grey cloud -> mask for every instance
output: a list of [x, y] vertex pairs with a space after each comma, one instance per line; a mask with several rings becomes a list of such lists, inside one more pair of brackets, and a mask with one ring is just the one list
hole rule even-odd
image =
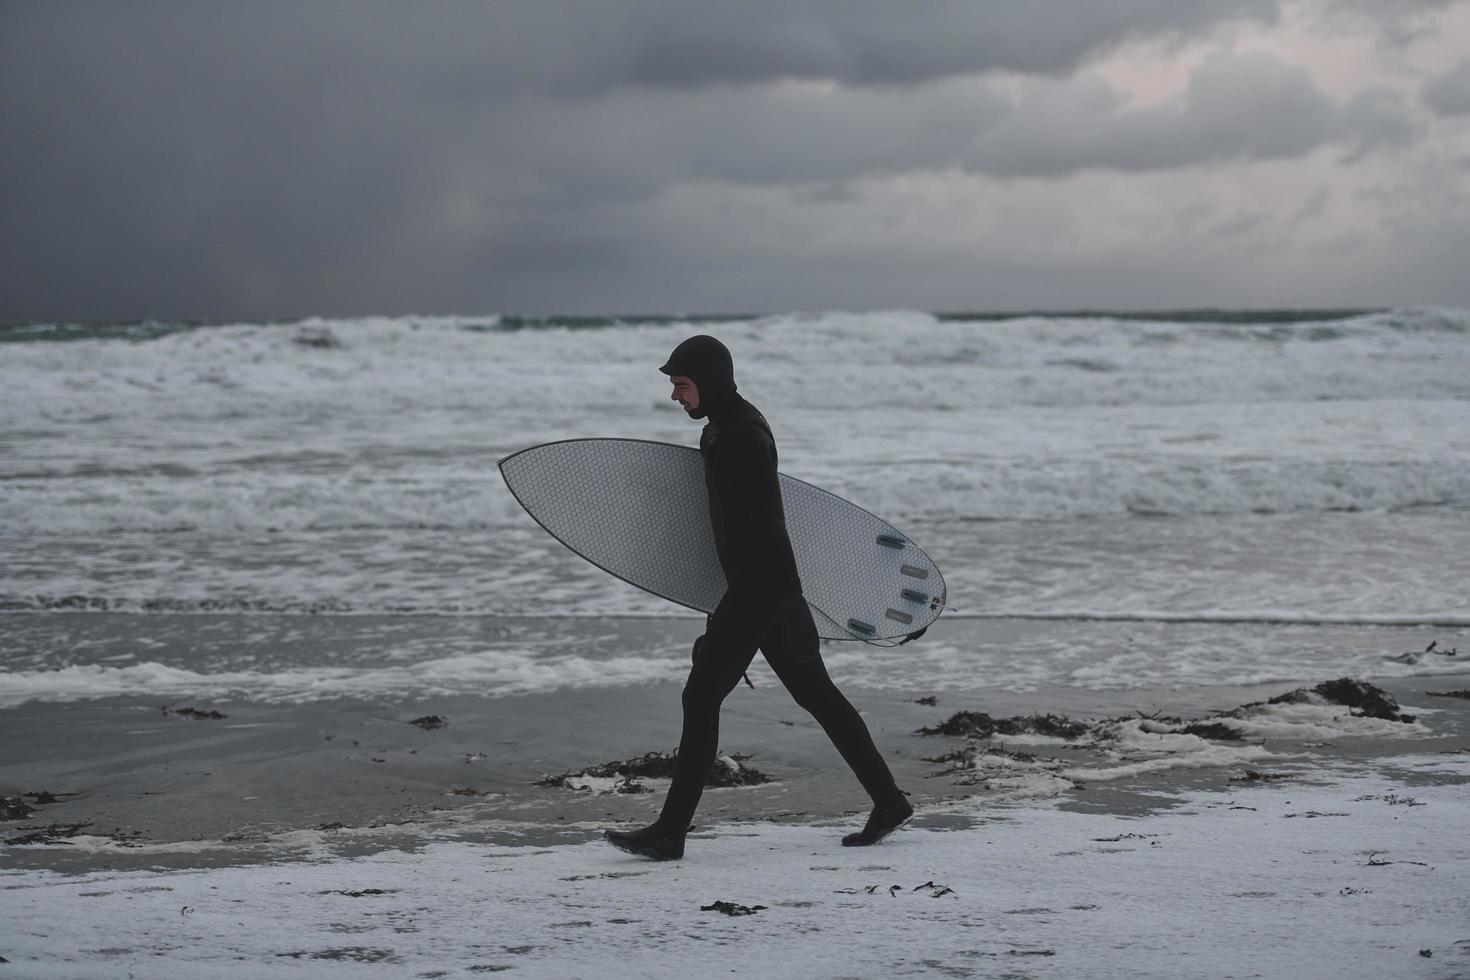
[[1209, 229], [1207, 235], [1218, 238], [1234, 238], [1244, 236], [1265, 226], [1271, 218], [1270, 214], [1264, 211], [1252, 210], [1238, 213], [1218, 223]]
[[1166, 0], [1102, 0], [1080, 4], [1043, 0], [1027, 3], [978, 3], [973, 0], [896, 4], [882, 0], [834, 0], [800, 3], [766, 0], [710, 6], [691, 17], [686, 3], [634, 5], [629, 14], [638, 22], [637, 41], [629, 45], [628, 80], [648, 85], [676, 87], [755, 82], [784, 77], [834, 80], [853, 85], [911, 84], [946, 77], [997, 70], [1049, 73], [1066, 72], [1102, 49], [1137, 37], [1190, 34], [1228, 20], [1274, 21], [1278, 13], [1276, 0], [1200, 0], [1183, 4]]
[[827, 183], [868, 175], [946, 165], [958, 159], [977, 128], [1000, 120], [1010, 109], [994, 86], [971, 80], [957, 80], [917, 90], [887, 89], [877, 91], [791, 86], [721, 89], [703, 93], [615, 94], [601, 100], [569, 106], [526, 123], [520, 131], [529, 138], [520, 150], [534, 168], [572, 186], [605, 168], [632, 175], [646, 191], [684, 180], [724, 180], [750, 184]]
[[1362, 28], [1367, 30], [1381, 46], [1400, 50], [1433, 32], [1437, 15], [1463, 0], [1351, 0], [1332, 0], [1321, 9], [1322, 29], [1333, 32]]
[[[664, 296], [731, 306], [798, 305], [800, 282], [769, 296], [758, 285], [786, 273], [793, 253], [700, 253], [673, 217], [650, 221], [649, 208], [679, 188], [717, 183], [796, 188], [805, 201], [860, 208], [850, 183], [866, 176], [968, 169], [990, 174], [1060, 176], [1091, 168], [1142, 172], [1226, 159], [1292, 156], [1329, 143], [1362, 153], [1405, 138], [1390, 103], [1376, 95], [1340, 108], [1283, 64], [1223, 59], [1201, 68], [1185, 97], [1167, 106], [1135, 110], [1078, 65], [1131, 39], [1205, 37], [1220, 23], [1273, 20], [1276, 0], [1045, 0], [1021, 5], [954, 0], [919, 5], [833, 0], [818, 3], [577, 0], [309, 3], [0, 3], [0, 317], [259, 316], [660, 304]], [[851, 274], [868, 278], [878, 304], [883, 258], [868, 266], [827, 268], [833, 290]]]
[[1351, 147], [1347, 159], [1350, 163], [1378, 149], [1406, 145], [1414, 140], [1418, 130], [1411, 112], [1400, 93], [1386, 89], [1370, 89], [1359, 93], [1344, 107], [1342, 115], [1342, 130]]
[[1348, 141], [1365, 150], [1401, 135], [1384, 113], [1385, 100], [1376, 96], [1343, 109], [1317, 89], [1305, 72], [1270, 55], [1215, 52], [1193, 72], [1184, 97], [1158, 107], [1132, 108], [1099, 78], [1062, 82], [1039, 80], [1024, 84], [1013, 110], [1004, 121], [980, 133], [966, 162], [976, 171], [1002, 176], [1062, 176], [1083, 169], [1111, 169], [1137, 172], [1234, 159], [1267, 159], [1300, 156], [1330, 142]]
[[1319, 187], [1303, 200], [1291, 217], [1291, 223], [1300, 224], [1316, 218], [1323, 214], [1332, 198], [1332, 191], [1328, 186], [1324, 185]]
[[1422, 102], [1433, 111], [1442, 116], [1470, 115], [1470, 60], [1466, 60], [1447, 72], [1432, 78], [1423, 85], [1420, 94]]
[[[547, 207], [578, 207], [649, 196], [683, 181], [715, 181], [775, 185], [823, 185], [882, 174], [964, 168], [1005, 177], [1060, 177], [1092, 168], [1144, 172], [1233, 159], [1289, 159], [1329, 144], [1342, 145], [1354, 158], [1411, 137], [1406, 111], [1392, 92], [1368, 91], [1341, 107], [1318, 90], [1303, 71], [1264, 54], [1215, 54], [1196, 70], [1183, 97], [1160, 106], [1135, 109], [1101, 79], [1086, 74], [1070, 79], [957, 79], [924, 87], [863, 90], [830, 86], [784, 85], [650, 93], [619, 91], [597, 100], [579, 100], [550, 112], [531, 107], [509, 124], [518, 141], [496, 149], [495, 181], [510, 173], [534, 175]], [[488, 199], [496, 193], [491, 180], [477, 192]]]

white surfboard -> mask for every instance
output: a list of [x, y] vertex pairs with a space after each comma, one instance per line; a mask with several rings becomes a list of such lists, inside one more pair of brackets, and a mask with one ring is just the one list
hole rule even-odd
[[[702, 459], [696, 448], [635, 439], [597, 438], [553, 442], [531, 447], [499, 460], [501, 472], [515, 498], [545, 530], [575, 553], [630, 584], [700, 612], [711, 613], [727, 590], [710, 523]], [[865, 510], [821, 488], [782, 474], [779, 478], [787, 526], [805, 595], [822, 638], [874, 641], [899, 640], [921, 632], [938, 619], [947, 599], [943, 576], [928, 555], [893, 526]]]

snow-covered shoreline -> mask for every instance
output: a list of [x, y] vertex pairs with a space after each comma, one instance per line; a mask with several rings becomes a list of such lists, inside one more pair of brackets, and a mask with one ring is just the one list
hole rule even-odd
[[0, 873], [7, 975], [31, 977], [175, 976], [472, 976], [505, 970], [519, 976], [1013, 976], [1164, 977], [1274, 975], [1301, 977], [1449, 977], [1470, 969], [1470, 933], [1462, 900], [1470, 875], [1470, 756], [1464, 752], [1397, 757], [1391, 776], [1361, 766], [1329, 765], [1295, 778], [1176, 793], [1146, 816], [1080, 811], [1049, 801], [971, 805], [972, 826], [945, 830], [907, 829], [874, 849], [844, 849], [831, 827], [774, 823], [718, 824], [693, 836], [684, 862], [660, 865], [630, 857], [599, 843], [511, 847], [444, 841], [362, 856], [187, 870]]
[[[1456, 977], [1470, 972], [1463, 894], [1470, 890], [1470, 674], [1406, 674], [1382, 654], [1424, 645], [1420, 631], [1319, 629], [1308, 639], [1340, 666], [1376, 662], [1371, 689], [1332, 673], [1237, 686], [1161, 685], [1106, 689], [1050, 684], [1024, 689], [947, 684], [907, 650], [861, 664], [834, 655], [835, 668], [918, 811], [914, 824], [875, 849], [843, 849], [840, 836], [862, 824], [867, 799], [821, 732], [763, 668], [725, 703], [720, 745], [770, 779], [706, 792], [683, 863], [650, 865], [601, 842], [601, 829], [648, 821], [664, 788], [656, 770], [633, 780], [611, 763], [668, 751], [678, 734], [677, 680], [616, 681], [497, 696], [383, 690], [287, 700], [231, 695], [225, 687], [19, 699], [1, 711], [0, 952], [6, 977], [474, 976], [504, 970], [526, 976], [1130, 976]], [[219, 670], [244, 657], [354, 669], [406, 649], [407, 669], [437, 643], [498, 644], [535, 631], [517, 622], [299, 619], [297, 627], [231, 617], [148, 620], [83, 616], [31, 621], [22, 653], [44, 660], [60, 649], [101, 662], [134, 647]], [[1106, 624], [988, 624], [979, 652], [1022, 659], [1040, 643], [1062, 650], [1075, 642], [1127, 659], [1141, 646], [1227, 650], [1243, 642], [1241, 627], [1133, 629], [1119, 639]], [[541, 640], [598, 650], [667, 649], [671, 676], [687, 644], [688, 623], [575, 620]], [[1277, 628], [1255, 642], [1296, 650], [1303, 631]], [[1454, 634], [1423, 655], [1454, 669]], [[174, 646], [145, 645], [165, 627]]]

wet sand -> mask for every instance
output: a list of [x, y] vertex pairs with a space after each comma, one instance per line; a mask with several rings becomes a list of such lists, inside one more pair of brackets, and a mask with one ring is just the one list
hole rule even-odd
[[[679, 683], [671, 680], [498, 697], [460, 695], [399, 700], [338, 698], [290, 705], [226, 699], [124, 696], [66, 702], [31, 701], [0, 711], [0, 796], [51, 795], [24, 819], [0, 822], [4, 841], [40, 833], [47, 841], [3, 850], [9, 866], [75, 871], [99, 867], [178, 867], [289, 858], [307, 838], [343, 853], [364, 853], [444, 836], [496, 844], [546, 844], [592, 840], [600, 827], [646, 821], [657, 812], [661, 786], [640, 794], [599, 793], [538, 785], [544, 777], [675, 748], [679, 722]], [[843, 684], [919, 811], [916, 826], [947, 827], [970, 803], [1029, 796], [1060, 796], [1065, 807], [1127, 814], [1163, 805], [1161, 793], [1226, 785], [1252, 766], [1227, 755], [1175, 768], [1094, 782], [984, 779], [932, 760], [977, 740], [914, 734], [965, 709], [1003, 718], [1041, 713], [1087, 720], [1149, 716], [1200, 718], [1289, 691], [1294, 683], [1255, 686], [1105, 691], [1052, 687], [1022, 693], [988, 690], [893, 691]], [[697, 819], [704, 826], [771, 820], [802, 824], [861, 819], [869, 803], [820, 730], [763, 668], [753, 691], [741, 685], [725, 703], [720, 746], [770, 778], [765, 784], [707, 791]], [[1470, 701], [1425, 693], [1470, 688], [1469, 674], [1377, 681], [1410, 711], [1426, 707], [1427, 731], [1411, 739], [1416, 753], [1470, 751]], [[1273, 760], [1307, 767], [1345, 760], [1364, 762], [1405, 752], [1407, 741], [1364, 733], [1336, 739], [1276, 737], [1245, 740], [1271, 751]], [[978, 742], [984, 751], [1041, 754], [1079, 767], [1100, 764], [1098, 752], [1083, 743], [1035, 746], [999, 735]], [[136, 617], [85, 618], [86, 629], [148, 627]], [[649, 641], [679, 644], [696, 626], [676, 619], [655, 625], [673, 636]], [[588, 619], [557, 628], [598, 632], [608, 624]]]

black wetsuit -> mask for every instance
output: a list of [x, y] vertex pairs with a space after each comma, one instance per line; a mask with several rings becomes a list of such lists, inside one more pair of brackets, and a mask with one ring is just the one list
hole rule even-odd
[[656, 827], [681, 835], [690, 825], [717, 750], [721, 703], [744, 675], [758, 648], [797, 703], [818, 721], [875, 803], [899, 796], [893, 777], [859, 713], [834, 685], [821, 660], [816, 628], [805, 600], [786, 527], [777, 473], [777, 453], [771, 429], [756, 408], [735, 392], [733, 381], [727, 387], [711, 384], [701, 392], [700, 414], [710, 418], [701, 438], [712, 525], [728, 591], [708, 619], [706, 632], [696, 644], [693, 665], [683, 692], [683, 725], [674, 778]]

